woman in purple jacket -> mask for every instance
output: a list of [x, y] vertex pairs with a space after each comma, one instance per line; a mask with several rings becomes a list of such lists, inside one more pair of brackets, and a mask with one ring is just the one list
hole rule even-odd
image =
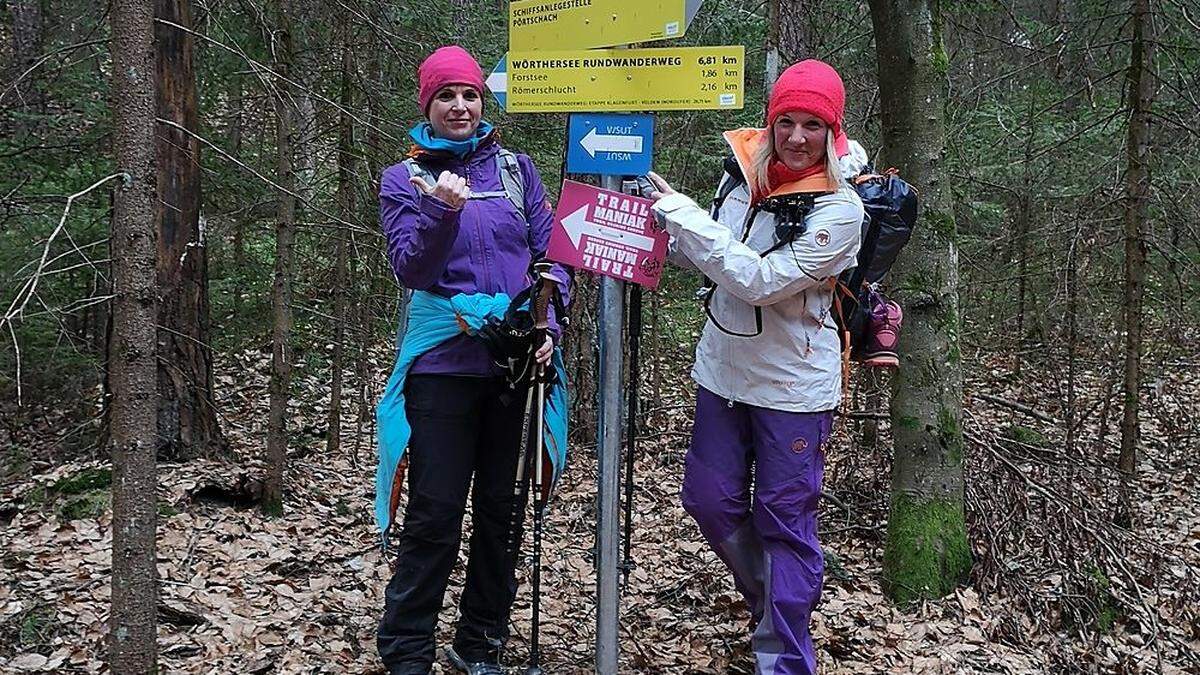
[[[469, 673], [500, 673], [499, 652], [504, 643], [516, 587], [510, 541], [520, 541], [525, 499], [515, 504], [514, 486], [521, 443], [524, 396], [506, 396], [506, 377], [479, 337], [462, 332], [421, 354], [409, 368], [404, 387], [404, 409], [411, 432], [407, 453], [407, 504], [396, 544], [396, 565], [385, 595], [385, 608], [378, 632], [378, 649], [390, 674], [429, 674], [435, 655], [434, 635], [449, 576], [459, 549], [468, 488], [472, 486], [473, 530], [456, 634], [447, 655], [459, 669]], [[403, 287], [447, 298], [473, 294], [514, 296], [531, 285], [530, 262], [543, 256], [549, 242], [553, 212], [540, 178], [529, 157], [502, 149], [492, 125], [482, 120], [484, 82], [480, 66], [467, 51], [453, 45], [436, 50], [418, 69], [419, 104], [426, 119], [409, 132], [416, 145], [408, 160], [387, 169], [381, 179], [381, 219], [394, 272]], [[536, 351], [536, 360], [548, 364], [559, 332], [552, 320], [551, 335]], [[554, 268], [564, 303], [569, 277], [565, 269]]]

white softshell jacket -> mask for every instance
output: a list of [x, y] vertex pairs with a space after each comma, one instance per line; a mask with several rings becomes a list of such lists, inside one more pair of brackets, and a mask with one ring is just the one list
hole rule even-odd
[[[729, 335], [708, 321], [698, 345], [692, 377], [701, 386], [729, 400], [787, 412], [819, 412], [836, 408], [841, 394], [841, 346], [831, 311], [833, 292], [828, 281], [853, 264], [859, 249], [864, 210], [855, 189], [844, 183], [834, 193], [819, 196], [805, 220], [805, 232], [793, 242], [764, 256], [759, 254], [775, 245], [775, 216], [759, 211], [742, 241], [750, 206], [749, 187], [743, 183], [726, 197], [714, 222], [708, 212], [682, 193], [664, 196], [652, 207], [671, 235], [671, 261], [695, 268], [717, 284], [710, 308], [721, 325], [733, 332], [751, 334], [756, 331], [755, 306], [762, 307], [762, 333], [752, 338]], [[852, 140], [849, 153], [840, 159], [842, 175], [849, 180], [867, 165], [866, 152]]]

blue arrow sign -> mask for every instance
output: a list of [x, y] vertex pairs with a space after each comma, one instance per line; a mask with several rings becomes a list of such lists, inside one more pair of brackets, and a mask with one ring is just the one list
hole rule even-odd
[[572, 114], [570, 118], [567, 163], [567, 172], [612, 175], [643, 175], [651, 169], [654, 117], [648, 114]]
[[501, 110], [506, 109], [507, 86], [508, 82], [507, 69], [507, 54], [502, 57], [493, 71], [487, 78], [485, 84], [491, 90], [499, 105]]

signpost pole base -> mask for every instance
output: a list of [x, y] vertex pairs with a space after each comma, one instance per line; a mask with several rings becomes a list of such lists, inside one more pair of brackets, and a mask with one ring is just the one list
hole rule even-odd
[[[621, 346], [624, 297], [623, 282], [603, 275], [600, 281], [599, 297], [600, 391], [597, 450], [599, 467], [598, 486], [598, 512], [596, 546], [597, 594], [596, 674], [601, 675], [616, 675], [618, 667], [619, 533], [619, 488], [622, 411], [621, 399], [623, 350]], [[606, 175], [601, 184], [607, 189], [620, 190], [620, 178]]]

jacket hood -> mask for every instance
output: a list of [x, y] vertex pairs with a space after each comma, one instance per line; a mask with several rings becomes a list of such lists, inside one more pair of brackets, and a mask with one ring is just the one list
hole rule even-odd
[[[757, 173], [754, 164], [753, 157], [765, 141], [767, 130], [759, 128], [742, 128], [724, 132], [724, 137], [745, 177], [748, 185], [755, 185]], [[837, 186], [832, 184], [823, 172], [803, 179], [782, 184], [774, 189], [767, 197], [799, 193], [829, 193], [837, 191]]]

